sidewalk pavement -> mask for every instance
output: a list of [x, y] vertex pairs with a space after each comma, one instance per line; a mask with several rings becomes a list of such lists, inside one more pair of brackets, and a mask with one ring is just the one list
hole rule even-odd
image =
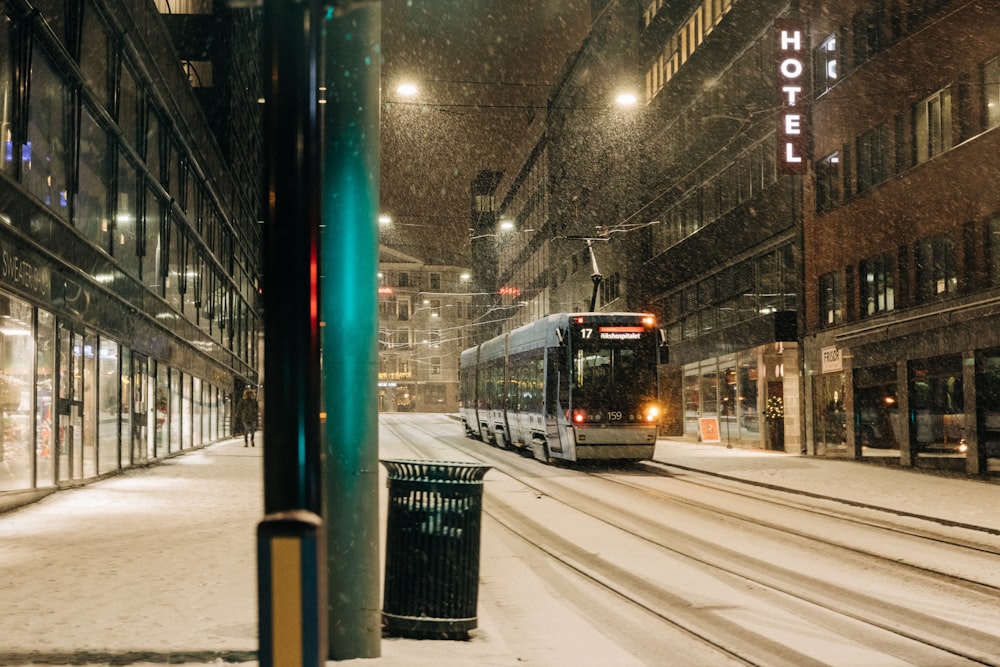
[[[31, 664], [122, 665], [256, 665], [257, 633], [255, 528], [262, 517], [262, 450], [230, 440], [80, 488], [63, 491], [34, 504], [0, 516], [0, 667]], [[909, 514], [933, 517], [944, 523], [981, 526], [1000, 535], [1000, 483], [860, 463], [660, 439], [655, 459], [675, 467], [678, 476], [693, 470]], [[470, 641], [436, 641], [383, 638], [381, 657], [327, 663], [363, 667], [467, 665], [516, 665], [517, 660], [492, 624], [490, 602], [497, 597], [481, 595], [477, 628]], [[382, 496], [382, 535], [384, 540], [385, 501]]]

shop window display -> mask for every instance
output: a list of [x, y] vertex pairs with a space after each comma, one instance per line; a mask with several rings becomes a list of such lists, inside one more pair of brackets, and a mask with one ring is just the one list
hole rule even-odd
[[0, 294], [0, 490], [29, 489], [32, 483], [31, 406], [31, 385], [35, 351], [34, 340], [32, 336], [32, 310], [30, 305], [12, 297]]

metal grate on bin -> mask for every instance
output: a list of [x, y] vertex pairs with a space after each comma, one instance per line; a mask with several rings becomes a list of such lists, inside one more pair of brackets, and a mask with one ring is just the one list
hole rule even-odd
[[460, 484], [481, 482], [485, 474], [489, 471], [490, 467], [479, 463], [465, 462], [435, 461], [394, 459], [381, 461], [388, 473], [390, 480], [409, 480], [430, 482], [435, 481]]

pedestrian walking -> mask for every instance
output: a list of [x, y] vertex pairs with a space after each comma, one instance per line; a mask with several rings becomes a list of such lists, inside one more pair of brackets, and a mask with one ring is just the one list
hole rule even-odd
[[238, 435], [242, 433], [244, 437], [244, 446], [255, 446], [254, 439], [254, 435], [258, 425], [258, 405], [255, 393], [253, 389], [248, 387], [244, 391], [241, 398], [238, 400], [234, 410], [234, 433]]

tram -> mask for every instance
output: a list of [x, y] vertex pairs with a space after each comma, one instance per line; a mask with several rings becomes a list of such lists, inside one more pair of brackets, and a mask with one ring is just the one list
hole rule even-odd
[[553, 314], [461, 352], [459, 368], [461, 421], [467, 435], [504, 448], [518, 448], [542, 461], [641, 460], [653, 457], [659, 419], [657, 368], [661, 336], [654, 316], [641, 313], [605, 313], [590, 312]]

